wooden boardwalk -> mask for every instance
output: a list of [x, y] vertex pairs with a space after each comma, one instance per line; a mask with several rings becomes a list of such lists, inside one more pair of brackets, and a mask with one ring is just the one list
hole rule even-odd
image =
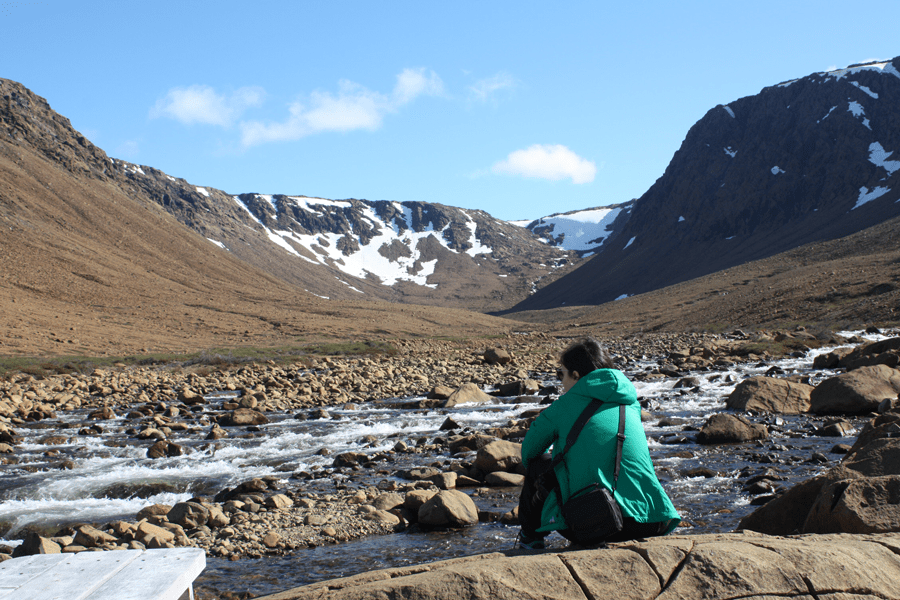
[[193, 599], [192, 581], [205, 569], [206, 560], [204, 550], [195, 548], [177, 548], [173, 549], [131, 550], [35, 555], [8, 560], [0, 564], [0, 600], [170, 600]]

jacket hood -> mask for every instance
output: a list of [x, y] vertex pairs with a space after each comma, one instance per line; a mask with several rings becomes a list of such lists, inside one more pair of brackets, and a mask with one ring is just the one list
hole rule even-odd
[[614, 369], [597, 369], [578, 380], [564, 396], [569, 398], [573, 396], [583, 398], [587, 401], [596, 398], [600, 399], [604, 402], [627, 405], [638, 403], [635, 387], [621, 371]]

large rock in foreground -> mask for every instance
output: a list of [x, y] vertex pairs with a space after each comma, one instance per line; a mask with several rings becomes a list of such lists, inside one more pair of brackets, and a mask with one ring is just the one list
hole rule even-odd
[[859, 598], [868, 597], [900, 600], [900, 534], [855, 536], [833, 535], [781, 538], [747, 532], [654, 538], [647, 541], [613, 544], [606, 549], [519, 555], [515, 552], [486, 554], [415, 566], [380, 570], [302, 587], [263, 597], [258, 600], [331, 600], [406, 599], [427, 600], [461, 599], [496, 600], [596, 598], [723, 600], [737, 598]]
[[819, 414], [858, 414], [876, 411], [882, 400], [897, 398], [900, 387], [900, 371], [884, 365], [873, 365], [859, 368], [828, 379], [817, 385], [810, 395], [811, 404], [810, 411]]
[[800, 414], [808, 411], [810, 406], [810, 396], [813, 386], [772, 377], [759, 376], [750, 378], [740, 382], [726, 400], [726, 407], [733, 410], [790, 414]]

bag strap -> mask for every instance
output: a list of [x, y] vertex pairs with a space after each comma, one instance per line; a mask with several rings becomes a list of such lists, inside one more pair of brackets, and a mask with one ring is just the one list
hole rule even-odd
[[[588, 420], [592, 417], [603, 403], [604, 401], [594, 398], [582, 412], [571, 428], [567, 437], [565, 446], [559, 454], [553, 458], [550, 468], [554, 469], [564, 460], [565, 456], [574, 444]], [[625, 405], [619, 404], [619, 415], [618, 430], [616, 438], [616, 454], [614, 466], [614, 483], [612, 491], [616, 491], [625, 438]], [[555, 488], [560, 506], [562, 505], [558, 480]]]

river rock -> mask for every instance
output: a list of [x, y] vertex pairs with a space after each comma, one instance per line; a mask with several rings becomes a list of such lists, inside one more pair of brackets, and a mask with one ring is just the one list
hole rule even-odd
[[896, 398], [900, 389], [900, 371], [883, 365], [875, 365], [856, 369], [825, 380], [815, 387], [810, 396], [811, 404], [810, 411], [818, 414], [858, 414], [876, 411], [880, 403], [885, 399]]
[[435, 399], [444, 400], [450, 397], [453, 393], [454, 389], [448, 386], [444, 385], [438, 385], [433, 388], [426, 397], [429, 399]]
[[419, 490], [413, 490], [406, 494], [403, 505], [406, 508], [417, 513], [421, 506], [424, 504], [438, 493], [436, 490], [430, 489], [421, 489]]
[[389, 511], [403, 504], [404, 502], [404, 498], [401, 494], [394, 492], [387, 492], [379, 495], [375, 498], [372, 504], [376, 509], [380, 510]]
[[768, 438], [768, 431], [765, 425], [753, 423], [744, 417], [721, 413], [710, 416], [700, 431], [697, 437], [698, 443], [705, 444], [740, 443], [760, 439]]
[[192, 502], [181, 502], [174, 505], [171, 511], [166, 515], [169, 522], [177, 524], [187, 529], [192, 529], [206, 524], [209, 518], [209, 512], [207, 508], [200, 503]]
[[208, 434], [205, 439], [208, 440], [216, 440], [224, 438], [228, 436], [226, 430], [221, 427], [217, 424], [214, 424], [210, 429]]
[[175, 540], [175, 533], [162, 527], [146, 522], [140, 522], [137, 527], [136, 539], [149, 548], [162, 548], [167, 546], [165, 545]]
[[218, 423], [223, 426], [246, 426], [267, 424], [269, 421], [267, 417], [261, 413], [255, 410], [247, 408], [238, 408], [220, 417]]
[[62, 550], [61, 546], [57, 543], [34, 532], [28, 532], [25, 536], [23, 542], [13, 550], [12, 557], [16, 558], [19, 557], [41, 554], [59, 554]]
[[450, 395], [442, 405], [448, 408], [456, 406], [460, 404], [473, 403], [485, 403], [496, 402], [495, 398], [486, 393], [474, 383], [465, 383]]
[[777, 378], [760, 376], [746, 379], [740, 382], [726, 400], [726, 407], [733, 410], [757, 412], [765, 412], [787, 414], [800, 414], [808, 411], [810, 406], [810, 397], [813, 387], [802, 383], [797, 383]]
[[183, 454], [183, 449], [180, 445], [164, 440], [159, 440], [147, 449], [147, 457], [153, 459], [180, 456]]
[[521, 444], [517, 443], [500, 440], [491, 443], [479, 449], [473, 465], [484, 473], [490, 473], [496, 471], [501, 471], [514, 472], [521, 469], [522, 458], [521, 457]]
[[517, 473], [509, 473], [501, 471], [488, 473], [485, 477], [485, 484], [489, 486], [496, 487], [521, 486], [524, 482], [525, 476]]
[[896, 475], [833, 481], [821, 489], [804, 524], [804, 531], [810, 533], [882, 533], [900, 531], [900, 476]]
[[293, 500], [285, 494], [275, 494], [265, 499], [264, 505], [268, 508], [281, 509], [293, 506]]
[[97, 529], [89, 525], [82, 525], [76, 528], [76, 532], [74, 538], [74, 543], [86, 547], [91, 548], [99, 546], [103, 544], [114, 543], [118, 541], [116, 537], [103, 531]]
[[501, 348], [492, 348], [485, 351], [483, 355], [483, 359], [487, 364], [496, 365], [496, 364], [503, 365], [510, 363], [512, 358], [508, 352]]
[[458, 527], [472, 525], [478, 523], [478, 510], [473, 500], [465, 493], [455, 490], [442, 490], [436, 494], [422, 505], [418, 511], [418, 522], [423, 525], [439, 527]]
[[167, 515], [171, 510], [173, 506], [158, 503], [156, 504], [150, 505], [143, 508], [137, 513], [136, 517], [138, 520], [147, 519], [154, 516]]

